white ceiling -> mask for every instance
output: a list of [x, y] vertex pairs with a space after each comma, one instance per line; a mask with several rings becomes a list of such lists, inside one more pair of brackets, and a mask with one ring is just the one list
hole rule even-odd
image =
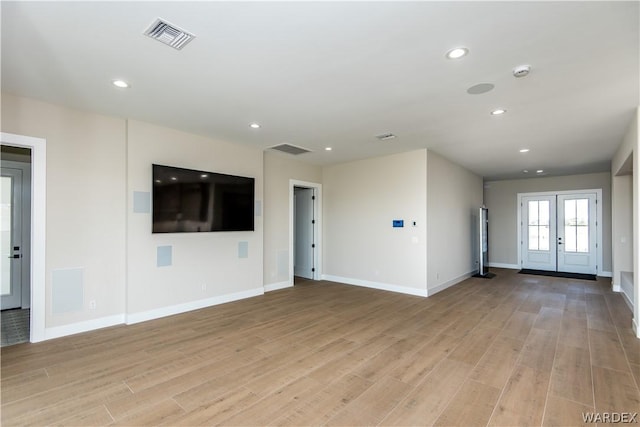
[[[521, 171], [543, 169], [550, 175], [606, 171], [639, 102], [639, 2], [162, 2], [2, 2], [2, 91], [109, 115], [158, 123], [182, 130], [263, 148], [287, 142], [314, 151], [297, 157], [310, 163], [324, 165], [427, 147], [488, 179], [527, 177]], [[195, 39], [179, 52], [142, 34], [158, 16], [197, 35]], [[470, 55], [458, 60], [445, 59], [445, 51], [457, 46], [467, 46]], [[494, 83], [495, 90], [482, 95], [468, 95], [466, 89], [478, 83]], [[527, 78], [515, 79], [510, 71], [519, 64], [531, 64], [533, 70]], [[123, 90], [111, 86], [114, 78], [126, 79], [133, 87]], [[393, 132], [398, 138], [387, 142], [378, 141], [374, 135]], [[497, 106], [508, 110], [502, 117], [489, 115]], [[261, 123], [261, 129], [250, 129], [251, 122]], [[530, 148], [530, 153], [520, 154], [520, 148]]]

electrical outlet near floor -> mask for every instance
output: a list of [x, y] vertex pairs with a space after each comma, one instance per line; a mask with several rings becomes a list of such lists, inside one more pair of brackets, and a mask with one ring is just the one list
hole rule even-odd
[[89, 309], [93, 310], [96, 309], [96, 300], [90, 300], [89, 303]]

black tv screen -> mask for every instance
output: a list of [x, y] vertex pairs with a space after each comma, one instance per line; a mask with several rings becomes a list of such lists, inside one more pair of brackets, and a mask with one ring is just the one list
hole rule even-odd
[[153, 233], [205, 232], [228, 231], [254, 231], [254, 200], [255, 178], [236, 176], [153, 164]]

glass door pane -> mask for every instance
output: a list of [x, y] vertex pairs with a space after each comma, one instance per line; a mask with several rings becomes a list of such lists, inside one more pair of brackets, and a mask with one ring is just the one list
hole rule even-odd
[[537, 250], [548, 251], [550, 244], [550, 232], [549, 228], [550, 224], [550, 206], [549, 201], [545, 200], [528, 201], [528, 250]]
[[12, 194], [13, 178], [9, 176], [1, 176], [0, 222], [1, 244], [1, 265], [2, 269], [0, 290], [2, 295], [6, 295], [11, 294], [11, 261], [10, 257], [12, 253], [11, 249], [12, 225], [12, 214], [13, 210], [12, 199]]
[[564, 201], [564, 237], [565, 235], [564, 248], [564, 252], [581, 253], [588, 253], [590, 245], [589, 242], [589, 199], [569, 199]]

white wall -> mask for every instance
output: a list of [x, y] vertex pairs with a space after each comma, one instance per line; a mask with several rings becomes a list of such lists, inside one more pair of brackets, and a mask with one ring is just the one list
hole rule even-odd
[[289, 195], [290, 180], [295, 180], [322, 184], [322, 171], [321, 167], [305, 163], [296, 159], [289, 155], [271, 152], [264, 152], [264, 159], [264, 284], [267, 289], [271, 285], [281, 285], [289, 280]]
[[[323, 168], [323, 216], [325, 225], [323, 238], [324, 244], [324, 260], [323, 271], [326, 278], [343, 282], [421, 295], [426, 295], [426, 202], [427, 150], [419, 150], [406, 153], [346, 163]], [[393, 219], [403, 219], [405, 228], [392, 228]], [[411, 226], [412, 221], [418, 222], [416, 227]]]
[[602, 188], [603, 217], [601, 224], [603, 236], [603, 266], [598, 271], [612, 272], [611, 254], [611, 174], [607, 172], [600, 173], [554, 177], [546, 177], [486, 182], [484, 186], [484, 202], [489, 210], [489, 264], [507, 265], [516, 268], [520, 267], [517, 258], [517, 194], [522, 193], [555, 191], [564, 191]]
[[[152, 192], [151, 174], [153, 163], [199, 170], [246, 176], [255, 178], [256, 200], [263, 201], [263, 151], [236, 144], [214, 140], [150, 124], [130, 120], [128, 126], [127, 167], [128, 180], [127, 187], [127, 321], [134, 322], [216, 303], [262, 293], [263, 277], [263, 225], [262, 216], [255, 216], [255, 232], [179, 233], [151, 234], [151, 213], [133, 213], [133, 192]], [[172, 246], [172, 266], [157, 267], [157, 246]], [[238, 258], [238, 242], [248, 242], [249, 258]]]
[[[152, 235], [150, 214], [132, 213], [133, 191], [151, 192], [151, 162], [256, 177], [256, 199], [262, 200], [263, 180], [263, 155], [262, 151], [134, 121], [128, 123], [124, 120], [79, 111], [25, 98], [2, 94], [2, 132], [45, 138], [47, 145], [47, 174], [45, 324], [47, 338], [71, 334], [127, 321], [133, 322], [263, 293], [263, 264], [262, 216], [256, 217], [254, 232]], [[54, 273], [68, 269], [82, 270], [81, 287], [77, 289], [83, 302], [79, 309], [55, 315], [51, 303], [57, 288], [52, 285]], [[173, 246], [173, 266], [156, 267], [157, 245]], [[239, 259], [238, 243], [242, 241], [249, 244], [249, 257]], [[96, 308], [91, 310], [89, 303], [96, 301]]]
[[[125, 201], [126, 175], [125, 124], [124, 120], [73, 110], [29, 99], [2, 94], [2, 131], [22, 135], [47, 138], [46, 276], [46, 302], [45, 327], [49, 328], [123, 315], [124, 310], [125, 278]], [[59, 314], [52, 314], [52, 272], [65, 269], [83, 269], [82, 296], [84, 303], [80, 310]], [[89, 309], [89, 300], [96, 300], [96, 309]]]
[[475, 273], [478, 268], [477, 236], [478, 212], [483, 203], [483, 187], [482, 178], [451, 162], [430, 150], [427, 156], [427, 214], [428, 230], [427, 234], [428, 244], [427, 260], [428, 270], [428, 286], [430, 295], [462, 280]]

